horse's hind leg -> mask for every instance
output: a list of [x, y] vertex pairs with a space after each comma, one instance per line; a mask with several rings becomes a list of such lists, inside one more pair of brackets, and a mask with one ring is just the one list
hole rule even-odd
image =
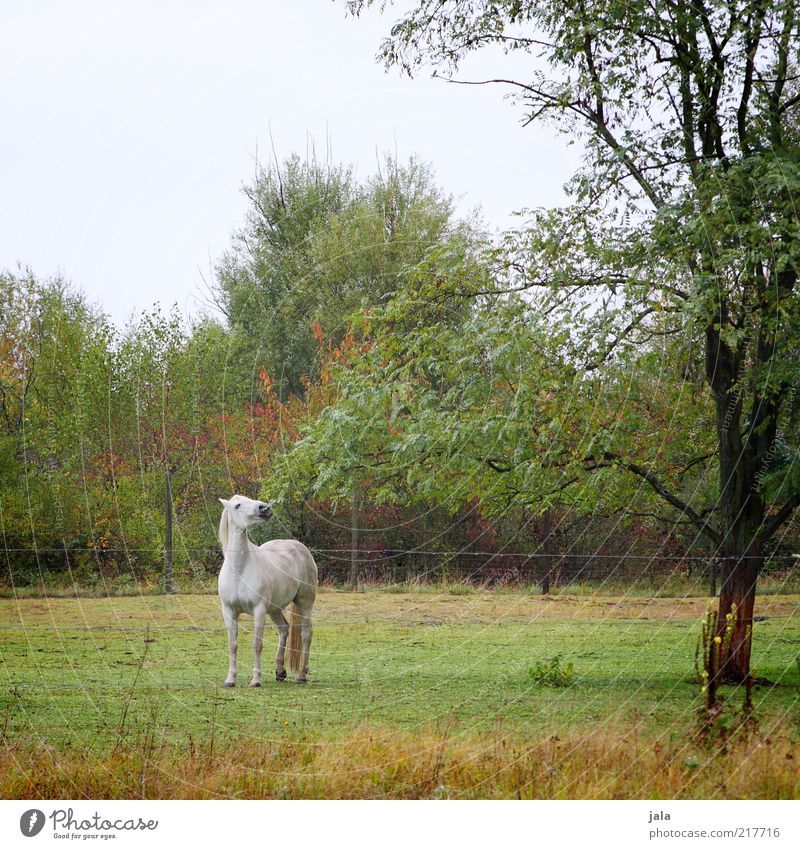
[[265, 625], [266, 611], [263, 607], [255, 608], [253, 613], [254, 619], [254, 640], [253, 644], [254, 654], [254, 665], [253, 676], [249, 686], [253, 687], [260, 687], [262, 674], [261, 669], [261, 655], [263, 643], [263, 634]]
[[300, 623], [302, 640], [302, 657], [299, 674], [296, 679], [298, 683], [306, 683], [309, 668], [309, 662], [310, 648], [313, 631], [311, 617], [312, 607], [301, 608], [295, 601], [295, 605], [300, 619]]
[[287, 640], [289, 630], [289, 626], [284, 616], [282, 611], [278, 609], [270, 612], [269, 614], [279, 633], [279, 640], [276, 658], [276, 680], [281, 681], [285, 680], [287, 674], [284, 665]]
[[226, 626], [228, 635], [229, 661], [229, 668], [227, 677], [224, 683], [224, 687], [234, 687], [237, 673], [238, 622], [238, 614], [234, 612], [231, 608], [223, 607], [222, 612]]

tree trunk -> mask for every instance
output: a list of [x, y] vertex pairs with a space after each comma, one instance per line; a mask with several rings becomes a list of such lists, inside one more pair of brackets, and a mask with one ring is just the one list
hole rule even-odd
[[752, 638], [752, 628], [757, 579], [763, 560], [761, 556], [750, 555], [723, 561], [722, 576], [717, 624], [717, 635], [725, 641], [725, 633], [730, 621], [727, 617], [731, 615], [733, 619], [733, 627], [728, 650], [722, 657], [719, 672], [720, 682], [743, 683], [749, 679]]
[[[718, 553], [721, 557], [720, 588], [716, 635], [724, 641], [718, 674], [720, 682], [743, 683], [749, 679], [752, 633], [752, 626], [757, 579], [763, 562], [759, 532], [764, 520], [764, 506], [755, 475], [745, 451], [738, 455], [738, 462], [727, 465], [725, 460], [732, 455], [724, 449], [721, 453], [721, 501], [720, 545]], [[726, 631], [733, 620], [731, 638], [726, 640]]]
[[[741, 438], [737, 419], [729, 428], [720, 427], [720, 410], [718, 405], [718, 431], [720, 455], [720, 540], [718, 553], [721, 557], [721, 581], [716, 636], [720, 637], [726, 650], [722, 652], [719, 673], [720, 682], [743, 683], [749, 679], [752, 635], [752, 626], [757, 579], [763, 562], [762, 543], [758, 535], [764, 524], [765, 508], [759, 486], [756, 459], [758, 455], [749, 441], [744, 442]], [[733, 623], [729, 644], [725, 637], [732, 618]]]
[[[735, 385], [744, 353], [738, 351], [734, 355], [717, 334], [708, 334], [706, 351], [709, 380], [714, 391], [719, 458], [720, 514], [718, 529], [718, 554], [721, 558], [721, 583], [716, 633], [723, 643], [717, 682], [743, 683], [749, 681], [754, 603], [757, 578], [763, 561], [759, 532], [763, 526], [765, 508], [759, 485], [758, 474], [763, 465], [764, 454], [774, 438], [776, 420], [767, 421], [757, 437], [753, 427], [744, 439], [742, 433], [742, 396]], [[725, 635], [732, 618], [733, 623], [729, 643]]]

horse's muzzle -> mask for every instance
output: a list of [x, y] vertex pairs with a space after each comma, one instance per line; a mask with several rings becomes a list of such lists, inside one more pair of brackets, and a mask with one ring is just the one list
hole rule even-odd
[[267, 520], [272, 517], [272, 511], [268, 504], [260, 504], [258, 509], [260, 518]]

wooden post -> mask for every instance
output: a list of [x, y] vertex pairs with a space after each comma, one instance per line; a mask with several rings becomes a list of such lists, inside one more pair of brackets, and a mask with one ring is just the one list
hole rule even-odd
[[174, 593], [173, 574], [173, 554], [172, 531], [172, 503], [171, 482], [168, 468], [165, 472], [165, 591], [168, 595]]
[[351, 554], [350, 587], [353, 592], [358, 591], [358, 506], [358, 491], [357, 484], [354, 480], [351, 507]]
[[549, 509], [542, 515], [542, 528], [543, 538], [542, 551], [544, 562], [544, 568], [542, 580], [542, 594], [548, 595], [550, 591], [553, 548], [551, 534], [551, 514]]
[[717, 561], [715, 557], [711, 559], [710, 576], [710, 597], [716, 597], [717, 593]]

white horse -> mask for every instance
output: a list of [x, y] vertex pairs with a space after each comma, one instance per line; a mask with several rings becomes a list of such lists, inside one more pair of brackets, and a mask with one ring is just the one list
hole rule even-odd
[[[229, 671], [223, 686], [234, 687], [237, 672], [238, 618], [241, 613], [252, 614], [255, 623], [254, 650], [254, 671], [250, 686], [261, 687], [261, 653], [266, 616], [271, 618], [279, 633], [279, 642], [276, 660], [276, 680], [283, 681], [286, 677], [284, 661], [299, 683], [306, 683], [312, 630], [311, 615], [318, 583], [317, 566], [311, 553], [306, 546], [295, 540], [272, 540], [258, 547], [248, 538], [247, 529], [268, 519], [272, 512], [266, 503], [235, 494], [230, 500], [219, 499], [223, 508], [219, 529], [219, 538], [224, 558], [218, 582], [222, 614], [228, 631]], [[284, 609], [290, 605], [289, 622], [285, 618]]]

